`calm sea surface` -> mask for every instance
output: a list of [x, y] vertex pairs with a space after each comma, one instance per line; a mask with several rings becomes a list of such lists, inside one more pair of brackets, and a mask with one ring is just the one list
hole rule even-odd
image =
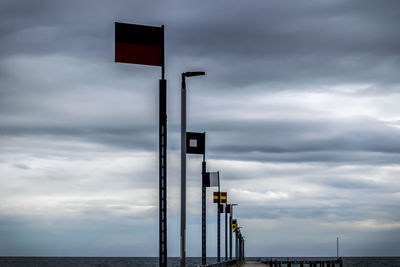
[[[141, 266], [145, 267], [150, 266], [158, 266], [158, 258], [150, 257], [0, 257], [0, 267], [122, 267]], [[383, 266], [396, 267], [400, 267], [400, 257], [344, 257], [343, 259], [345, 267], [379, 267]], [[196, 266], [201, 263], [201, 258], [187, 258], [187, 266]], [[168, 258], [168, 266], [172, 267], [179, 266], [179, 258]], [[208, 258], [207, 263], [211, 263], [216, 262], [216, 258]], [[259, 258], [249, 257], [248, 260], [264, 260], [267, 258]], [[274, 259], [301, 259], [299, 258], [271, 258]], [[305, 259], [319, 259], [317, 258], [302, 258]]]

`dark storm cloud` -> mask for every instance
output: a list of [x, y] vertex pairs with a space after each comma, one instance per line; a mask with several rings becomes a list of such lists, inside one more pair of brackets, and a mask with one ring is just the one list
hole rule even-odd
[[[347, 83], [398, 83], [399, 32], [394, 30], [398, 22], [397, 2], [389, 1], [384, 5], [378, 5], [373, 1], [335, 1], [322, 3], [314, 1], [306, 3], [294, 2], [252, 2], [246, 5], [229, 2], [229, 8], [221, 4], [211, 9], [203, 3], [181, 3], [174, 1], [169, 7], [156, 1], [143, 4], [125, 2], [139, 21], [143, 15], [139, 10], [151, 10], [149, 22], [164, 19], [167, 26], [167, 58], [171, 61], [167, 64], [174, 70], [180, 65], [193, 64], [207, 69], [207, 79], [203, 86], [219, 83], [218, 90], [233, 89], [246, 85], [272, 83], [281, 85], [265, 86], [256, 90], [273, 90], [280, 88], [295, 90], [309, 90], [314, 83], [333, 85]], [[356, 157], [366, 160], [389, 162], [397, 160], [396, 154], [400, 151], [398, 134], [394, 130], [378, 124], [368, 127], [359, 122], [356, 127], [328, 121], [301, 122], [297, 121], [263, 122], [246, 122], [242, 120], [215, 124], [209, 121], [202, 127], [211, 133], [210, 150], [233, 157], [237, 154], [247, 154], [247, 158], [268, 161], [346, 161]], [[17, 3], [3, 2], [1, 10], [4, 23], [0, 31], [5, 41], [1, 44], [2, 58], [26, 55], [43, 55], [62, 54], [71, 57], [96, 58], [111, 58], [107, 53], [112, 53], [113, 21], [101, 19], [107, 12], [129, 14], [109, 2], [65, 2], [43, 1], [38, 4], [25, 1]], [[154, 149], [154, 134], [145, 134], [154, 129], [142, 120], [135, 119], [135, 126], [124, 126], [126, 120], [114, 119], [115, 127], [100, 125], [101, 117], [91, 121], [73, 118], [67, 113], [61, 114], [68, 125], [51, 120], [34, 125], [24, 120], [23, 125], [3, 123], [2, 133], [68, 135], [87, 140], [119, 146]], [[53, 96], [35, 105], [33, 100], [37, 91], [49, 96], [46, 86], [59, 91], [95, 84], [107, 83], [111, 86], [116, 86], [103, 77], [109, 67], [99, 68], [88, 76], [86, 71], [60, 83], [58, 79], [45, 79], [33, 81], [28, 75], [23, 79], [10, 62], [3, 60], [0, 66], [3, 79], [1, 108], [4, 114], [35, 114], [33, 120], [50, 111], [47, 103], [55, 102]], [[379, 159], [372, 155], [357, 155], [358, 152], [384, 153]], [[124, 73], [111, 75], [119, 80], [131, 74]], [[175, 133], [177, 129], [172, 122], [171, 135], [177, 141]], [[142, 73], [138, 67], [133, 74], [135, 78]], [[339, 133], [329, 134], [336, 129], [342, 129]], [[28, 86], [37, 89], [29, 93]], [[70, 69], [79, 62], [71, 62]], [[100, 74], [103, 79], [93, 78]], [[170, 147], [177, 148], [173, 141]], [[374, 89], [377, 95], [381, 89]], [[39, 75], [46, 73], [45, 69]]]
[[[207, 69], [210, 81], [233, 88], [255, 83], [278, 83], [291, 84], [288, 89], [298, 89], [299, 82], [311, 84], [328, 84], [369, 82], [377, 84], [400, 82], [396, 70], [399, 66], [400, 34], [395, 30], [399, 24], [398, 3], [394, 1], [388, 1], [383, 5], [378, 5], [373, 1], [360, 1], [300, 2], [292, 1], [283, 3], [275, 1], [263, 2], [252, 1], [245, 4], [234, 3], [226, 1], [210, 9], [208, 4], [201, 2], [181, 3], [174, 1], [168, 5], [155, 1], [141, 3], [123, 2], [129, 6], [122, 12], [117, 5], [104, 1], [65, 2], [43, 1], [35, 5], [27, 0], [14, 5], [6, 2], [2, 6], [3, 28], [2, 56], [26, 53], [34, 54], [63, 53], [88, 57], [107, 57], [107, 52], [112, 52], [113, 26], [111, 20], [104, 20], [102, 16], [121, 12], [128, 18], [141, 21], [146, 17], [144, 23], [158, 23], [162, 21], [167, 27], [167, 64], [171, 67], [196, 65]], [[150, 16], [144, 16], [142, 10], [150, 10]], [[90, 16], [86, 11], [91, 9]]]
[[[114, 21], [118, 18], [112, 19], [113, 14], [121, 13], [119, 5], [109, 1], [50, 1], [46, 0], [34, 3], [26, 0], [15, 3], [3, 1], [0, 7], [0, 14], [4, 22], [0, 27], [0, 33], [4, 40], [0, 46], [2, 49], [0, 57], [8, 57], [12, 55], [39, 55], [60, 54], [90, 58], [107, 58], [107, 60], [114, 60], [111, 55], [113, 42]], [[126, 1], [119, 1], [121, 5], [125, 2], [128, 6], [124, 12], [126, 16], [118, 15], [119, 19], [126, 17], [131, 18], [136, 17], [141, 20], [148, 19], [148, 15], [144, 10], [148, 10], [156, 16], [160, 12], [153, 8], [155, 1], [149, 1], [145, 4]], [[163, 4], [157, 3], [160, 10]]]
[[[170, 33], [181, 42], [171, 45], [171, 50], [176, 47], [174, 55], [183, 49], [188, 53], [195, 53], [197, 57], [210, 58], [206, 63], [211, 77], [217, 77], [234, 87], [259, 82], [291, 83], [306, 82], [313, 84], [333, 84], [343, 82], [354, 83], [352, 82], [392, 83], [399, 82], [396, 70], [399, 64], [399, 47], [400, 37], [398, 31], [393, 30], [398, 23], [398, 3], [392, 1], [384, 8], [376, 8], [374, 2], [351, 2], [338, 1], [334, 2], [315, 2], [311, 3], [297, 2], [260, 2], [247, 9], [234, 5], [227, 9], [220, 5], [210, 14], [195, 15], [198, 9], [190, 11], [197, 23], [181, 24], [179, 33]], [[196, 56], [190, 57], [196, 62]]]

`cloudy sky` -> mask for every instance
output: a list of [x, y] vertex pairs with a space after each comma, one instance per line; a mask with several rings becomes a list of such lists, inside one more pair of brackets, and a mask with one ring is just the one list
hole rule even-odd
[[[336, 256], [336, 237], [340, 238], [340, 254], [344, 256], [400, 256], [400, 74], [400, 3], [394, 0], [310, 1], [260, 1], [252, 0], [186, 1], [180, 0], [158, 1], [109, 1], [1, 0], [0, 8], [0, 256], [158, 256], [158, 81], [161, 71], [158, 67], [114, 63], [114, 21], [166, 27], [166, 77], [168, 81], [168, 227], [169, 256], [179, 256], [180, 169], [180, 72], [206, 70], [207, 76], [188, 79], [188, 131], [207, 132], [207, 162], [209, 171], [220, 170], [222, 190], [228, 191], [228, 201], [240, 203], [235, 212], [246, 239], [246, 256]], [[187, 256], [201, 256], [201, 193], [200, 182], [201, 156], [188, 155], [188, 179]], [[212, 189], [208, 189], [208, 256], [216, 255], [216, 207], [211, 202]]]

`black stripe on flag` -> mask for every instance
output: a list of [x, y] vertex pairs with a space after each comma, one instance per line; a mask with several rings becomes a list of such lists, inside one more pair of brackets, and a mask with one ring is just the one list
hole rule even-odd
[[203, 176], [203, 187], [209, 187], [218, 186], [219, 182], [219, 173], [217, 172], [205, 172]]
[[205, 133], [199, 133], [191, 132], [187, 132], [186, 135], [186, 153], [189, 154], [204, 154], [205, 152]]
[[219, 204], [219, 213], [224, 213], [224, 205], [223, 204]]

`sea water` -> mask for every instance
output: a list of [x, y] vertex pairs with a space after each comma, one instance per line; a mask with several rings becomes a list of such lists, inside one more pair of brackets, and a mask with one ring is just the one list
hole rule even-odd
[[[0, 257], [0, 267], [129, 267], [136, 266], [141, 267], [158, 266], [158, 257]], [[400, 267], [400, 257], [343, 257], [343, 262], [345, 267], [380, 267], [384, 266], [393, 267]], [[201, 263], [201, 258], [197, 257], [189, 257], [186, 261], [188, 267], [196, 266]], [[180, 259], [172, 257], [168, 259], [168, 267], [176, 267], [180, 266]], [[247, 260], [255, 261], [260, 260], [266, 260], [268, 257], [248, 257]], [[207, 263], [216, 263], [216, 258], [207, 258]], [[274, 259], [300, 259], [288, 257], [289, 258], [271, 258]], [[319, 259], [317, 258], [301, 258], [304, 259]]]

